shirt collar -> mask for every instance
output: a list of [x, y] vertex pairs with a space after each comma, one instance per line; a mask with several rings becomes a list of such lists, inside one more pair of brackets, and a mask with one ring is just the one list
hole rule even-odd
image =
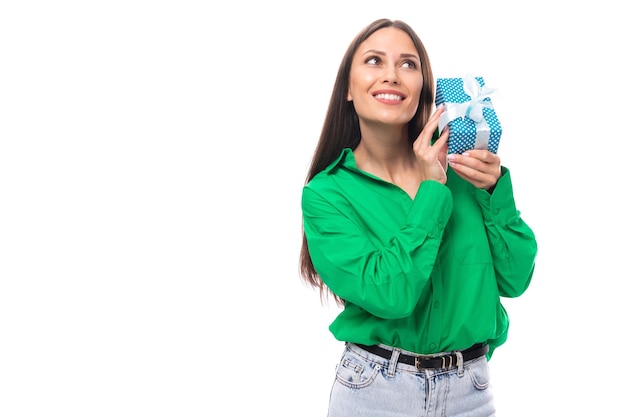
[[327, 170], [328, 172], [332, 172], [338, 167], [342, 166], [351, 169], [358, 170], [353, 152], [351, 148], [344, 148], [341, 152], [337, 159], [328, 165]]

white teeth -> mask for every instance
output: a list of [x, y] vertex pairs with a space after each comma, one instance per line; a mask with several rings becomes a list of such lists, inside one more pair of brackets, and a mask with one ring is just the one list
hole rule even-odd
[[398, 95], [393, 94], [389, 94], [385, 93], [386, 94], [377, 94], [375, 97], [375, 98], [388, 100], [395, 100], [399, 101], [403, 99]]

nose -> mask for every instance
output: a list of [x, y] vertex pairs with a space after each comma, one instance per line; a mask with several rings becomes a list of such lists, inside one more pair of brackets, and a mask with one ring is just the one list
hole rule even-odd
[[393, 84], [398, 84], [399, 82], [399, 78], [397, 73], [397, 69], [393, 66], [388, 66], [385, 71], [382, 82], [384, 83]]

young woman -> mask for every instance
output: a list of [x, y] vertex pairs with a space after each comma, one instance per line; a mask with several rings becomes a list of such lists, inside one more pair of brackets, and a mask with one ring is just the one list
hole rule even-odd
[[334, 336], [346, 346], [338, 365], [329, 403], [329, 416], [491, 416], [495, 413], [487, 363], [495, 349], [507, 340], [508, 318], [499, 297], [517, 297], [525, 291], [532, 277], [537, 247], [534, 233], [520, 217], [514, 201], [509, 170], [500, 165], [500, 157], [485, 150], [472, 150], [461, 155], [447, 155], [448, 128], [436, 139], [436, 127], [444, 108], [434, 109], [434, 80], [427, 52], [415, 32], [405, 22], [383, 19], [372, 22], [355, 37], [341, 62], [323, 128], [302, 193], [303, 237], [300, 268], [304, 280], [325, 294], [330, 293], [344, 308], [329, 327]]

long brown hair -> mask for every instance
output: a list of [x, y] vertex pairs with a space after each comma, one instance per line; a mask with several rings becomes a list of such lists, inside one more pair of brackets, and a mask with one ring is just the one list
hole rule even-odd
[[[429, 58], [423, 43], [412, 28], [402, 20], [378, 19], [367, 26], [355, 37], [349, 46], [340, 64], [322, 129], [305, 182], [306, 184], [317, 174], [323, 170], [338, 157], [342, 150], [348, 147], [354, 150], [360, 142], [361, 136], [358, 117], [352, 102], [347, 99], [352, 61], [358, 47], [375, 32], [381, 29], [391, 27], [402, 30], [410, 36], [417, 50], [421, 63], [423, 79], [423, 84], [417, 111], [413, 118], [408, 122], [409, 138], [415, 140], [428, 120], [432, 112], [434, 97], [434, 81]], [[302, 243], [300, 255], [300, 275], [305, 282], [315, 288], [319, 289], [321, 298], [325, 298], [329, 291], [318, 274], [313, 265], [308, 248], [308, 244], [303, 228], [302, 233]], [[335, 300], [340, 306], [344, 302], [333, 294]]]

